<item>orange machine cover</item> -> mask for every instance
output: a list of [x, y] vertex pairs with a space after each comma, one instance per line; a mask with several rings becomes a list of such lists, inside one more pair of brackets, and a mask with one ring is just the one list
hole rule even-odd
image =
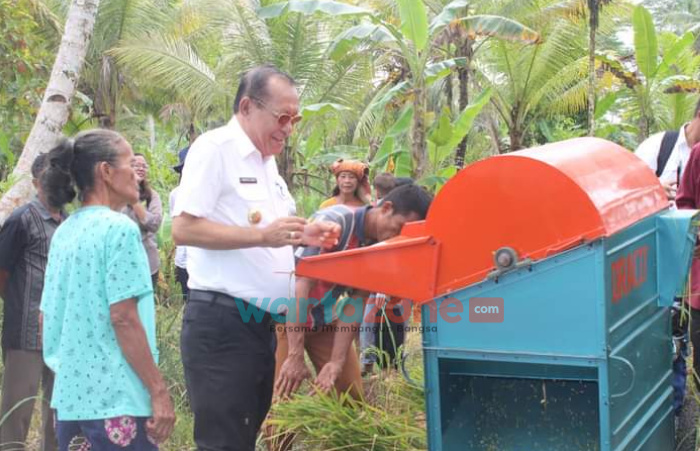
[[447, 182], [434, 200], [425, 221], [406, 225], [400, 236], [373, 246], [304, 259], [296, 268], [297, 275], [424, 302], [483, 280], [494, 268], [493, 253], [503, 247], [512, 247], [521, 259], [539, 260], [589, 241], [612, 235], [646, 217], [668, 208], [665, 193], [654, 173], [638, 157], [616, 144], [597, 138], [579, 138], [488, 158], [468, 166]]

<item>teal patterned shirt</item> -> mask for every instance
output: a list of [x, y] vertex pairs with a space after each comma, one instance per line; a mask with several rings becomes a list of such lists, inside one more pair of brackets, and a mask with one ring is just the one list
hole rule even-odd
[[64, 222], [55, 232], [50, 248], [41, 308], [44, 317], [43, 328], [43, 352], [45, 363], [56, 373], [51, 406], [57, 410], [58, 419], [63, 421], [104, 419], [124, 415], [151, 416], [150, 397], [144, 385], [128, 363], [119, 345], [110, 318], [110, 305], [136, 297], [139, 316], [144, 327], [152, 354], [157, 361], [155, 337], [155, 309], [148, 262], [138, 228], [127, 216], [100, 206], [81, 208]]

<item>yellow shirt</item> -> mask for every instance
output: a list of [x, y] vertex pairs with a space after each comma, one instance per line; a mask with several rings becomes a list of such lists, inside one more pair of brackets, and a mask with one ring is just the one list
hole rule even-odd
[[322, 209], [335, 205], [338, 203], [336, 197], [332, 197], [322, 202], [319, 207], [319, 210]]

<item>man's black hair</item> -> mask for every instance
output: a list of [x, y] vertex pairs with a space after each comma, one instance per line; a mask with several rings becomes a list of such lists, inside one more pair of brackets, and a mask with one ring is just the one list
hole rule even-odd
[[234, 115], [239, 112], [241, 99], [245, 96], [263, 101], [267, 101], [269, 97], [267, 91], [268, 81], [273, 77], [280, 77], [286, 80], [292, 86], [297, 85], [291, 76], [271, 65], [263, 65], [251, 69], [247, 71], [242, 75], [234, 102]]
[[47, 167], [49, 162], [47, 153], [40, 153], [34, 160], [31, 167], [31, 173], [33, 178], [38, 180], [43, 172]]
[[417, 214], [420, 220], [425, 219], [432, 200], [432, 196], [420, 186], [413, 184], [393, 188], [382, 200], [380, 205], [386, 202], [392, 202], [394, 214], [408, 215], [412, 212]]
[[395, 187], [397, 187], [414, 184], [414, 180], [412, 178], [408, 177], [397, 177], [395, 180]]

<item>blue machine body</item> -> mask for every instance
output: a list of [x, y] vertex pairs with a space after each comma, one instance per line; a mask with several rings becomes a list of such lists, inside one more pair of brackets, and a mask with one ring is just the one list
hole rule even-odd
[[[430, 451], [671, 451], [674, 447], [674, 433], [670, 305], [683, 290], [696, 240], [695, 211], [671, 209], [665, 191], [650, 168], [630, 151], [598, 138], [580, 138], [488, 158], [468, 166], [447, 182], [434, 199], [424, 221], [404, 225], [401, 235], [374, 246], [323, 255], [300, 261], [295, 270], [300, 275], [423, 303], [422, 314], [428, 434]], [[502, 311], [480, 311], [474, 308], [486, 298]]]
[[[695, 231], [691, 223], [695, 211], [668, 211], [647, 218], [616, 234], [516, 269], [439, 298], [423, 306], [424, 352], [430, 451], [624, 451], [654, 451], [674, 449], [671, 375], [672, 345], [669, 307], [681, 287], [695, 241]], [[496, 323], [470, 322], [469, 303], [476, 298], [503, 298], [503, 321]], [[438, 313], [443, 304], [462, 305], [463, 313], [444, 315]]]

